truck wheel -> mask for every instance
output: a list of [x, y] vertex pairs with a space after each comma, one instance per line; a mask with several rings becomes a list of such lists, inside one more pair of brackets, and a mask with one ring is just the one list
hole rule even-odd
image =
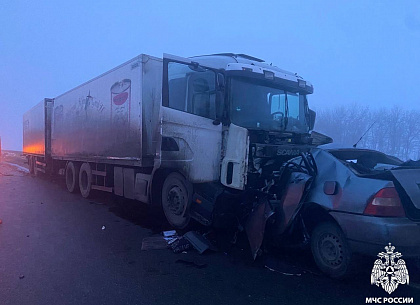
[[79, 180], [79, 187], [81, 195], [85, 198], [88, 198], [90, 194], [91, 190], [92, 180], [92, 173], [91, 168], [89, 163], [83, 163], [80, 168], [78, 182]]
[[336, 224], [332, 222], [324, 222], [315, 227], [312, 233], [311, 240], [311, 248], [314, 259], [319, 269], [332, 278], [342, 278], [350, 271], [351, 251], [345, 236], [340, 227]]
[[72, 193], [76, 192], [78, 188], [78, 182], [77, 184], [79, 174], [79, 170], [77, 166], [72, 162], [68, 162], [66, 166], [65, 174], [66, 186], [68, 191]]
[[170, 173], [166, 178], [163, 184], [162, 189], [162, 208], [167, 219], [170, 224], [174, 227], [178, 229], [182, 229], [186, 227], [189, 223], [190, 219], [188, 212], [189, 205], [191, 201], [191, 194], [189, 194], [186, 184], [185, 178], [181, 175], [177, 173]]

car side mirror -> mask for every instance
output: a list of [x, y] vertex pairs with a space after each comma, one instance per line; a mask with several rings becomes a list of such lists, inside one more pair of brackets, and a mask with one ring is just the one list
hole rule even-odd
[[314, 128], [316, 116], [316, 112], [310, 109], [309, 110], [309, 129], [311, 130], [315, 129]]

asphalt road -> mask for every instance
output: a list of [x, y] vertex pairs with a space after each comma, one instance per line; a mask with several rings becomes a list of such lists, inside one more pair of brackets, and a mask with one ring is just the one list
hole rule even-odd
[[[365, 258], [359, 266], [353, 277], [345, 281], [332, 280], [320, 274], [307, 252], [281, 250], [274, 254], [267, 254], [252, 262], [246, 248], [242, 250], [240, 246], [234, 246], [227, 252], [207, 252], [200, 256], [194, 249], [185, 254], [175, 254], [169, 249], [141, 251], [142, 238], [153, 236], [167, 228], [165, 224], [160, 224], [158, 219], [149, 217], [147, 209], [132, 202], [129, 209], [122, 208], [110, 195], [99, 195], [89, 200], [83, 199], [80, 195], [68, 193], [59, 178], [35, 178], [11, 165], [2, 162], [0, 166], [0, 276], [0, 304], [195, 304], [365, 304], [365, 297], [387, 297], [387, 293], [380, 288], [370, 285], [370, 272], [375, 258]], [[392, 296], [414, 297], [414, 302], [420, 305], [420, 289], [418, 271], [407, 263], [411, 279], [410, 285], [400, 285]]]

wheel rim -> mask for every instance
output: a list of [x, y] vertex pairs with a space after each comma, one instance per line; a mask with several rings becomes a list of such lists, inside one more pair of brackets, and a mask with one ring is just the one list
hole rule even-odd
[[337, 267], [343, 263], [344, 259], [344, 255], [342, 243], [338, 237], [330, 233], [322, 235], [318, 243], [318, 247], [320, 255], [325, 264], [332, 267]]
[[186, 204], [186, 200], [184, 192], [182, 188], [177, 185], [175, 185], [170, 187], [167, 194], [166, 203], [168, 210], [174, 215], [178, 216], [182, 216], [184, 213], [185, 208]]

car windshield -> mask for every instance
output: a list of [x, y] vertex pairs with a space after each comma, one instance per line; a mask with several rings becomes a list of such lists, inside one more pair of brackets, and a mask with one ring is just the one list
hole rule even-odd
[[280, 131], [286, 130], [294, 132], [305, 133], [309, 131], [305, 115], [305, 103], [306, 95], [295, 92], [290, 92], [275, 86], [267, 81], [259, 81], [254, 79], [240, 78], [231, 78], [230, 85], [229, 98], [231, 109], [231, 122], [244, 128]]

